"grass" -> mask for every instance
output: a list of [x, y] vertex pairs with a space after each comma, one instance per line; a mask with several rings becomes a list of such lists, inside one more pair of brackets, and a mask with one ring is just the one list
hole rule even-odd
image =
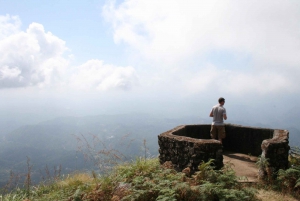
[[[18, 188], [11, 192], [0, 197], [0, 201], [15, 200], [13, 201], [34, 200], [38, 201], [43, 200], [80, 201], [87, 200], [91, 201], [112, 200], [116, 201], [121, 200], [127, 201], [131, 200], [142, 201], [161, 200], [159, 201], [184, 200], [190, 201], [195, 200], [211, 200], [218, 198], [225, 200], [255, 200], [256, 191], [252, 188], [246, 187], [242, 187], [238, 184], [237, 179], [230, 168], [225, 168], [219, 171], [214, 171], [210, 162], [202, 164], [201, 170], [191, 177], [187, 177], [184, 173], [179, 173], [172, 169], [165, 168], [159, 164], [158, 159], [148, 159], [138, 158], [130, 163], [125, 163], [117, 166], [108, 174], [103, 175], [80, 173], [66, 176], [49, 184], [41, 184], [37, 186], [31, 186], [29, 194], [27, 189], [22, 189]], [[201, 178], [204, 174], [206, 178]]]
[[161, 165], [157, 158], [144, 158], [140, 157], [132, 161], [116, 165], [110, 172], [99, 174], [94, 172], [88, 173], [75, 173], [71, 175], [56, 177], [50, 182], [46, 182], [33, 186], [29, 186], [27, 181], [23, 188], [16, 188], [12, 191], [0, 196], [0, 201], [53, 201], [57, 200], [62, 201], [106, 201], [110, 200], [115, 201], [174, 201], [178, 200], [183, 201], [193, 201], [197, 200], [210, 201], [218, 200], [223, 201], [264, 201], [268, 200], [281, 201], [290, 201], [299, 200], [299, 188], [297, 185], [300, 175], [295, 170], [297, 160], [291, 168], [286, 170], [281, 170], [277, 180], [271, 183], [267, 181], [263, 181], [257, 184], [243, 184], [238, 182], [238, 178], [230, 165], [226, 165], [220, 170], [213, 170], [213, 160], [200, 164], [197, 172], [191, 175], [176, 171], [167, 164]]
[[271, 190], [267, 190], [262, 189], [258, 190], [257, 198], [262, 201], [296, 201], [300, 200], [298, 198], [294, 198], [292, 195], [288, 194], [284, 194], [276, 191]]

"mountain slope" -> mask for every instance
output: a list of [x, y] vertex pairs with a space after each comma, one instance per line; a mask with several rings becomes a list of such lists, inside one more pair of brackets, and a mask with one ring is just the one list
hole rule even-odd
[[[61, 117], [31, 125], [22, 126], [6, 135], [0, 141], [0, 161], [2, 162], [0, 166], [0, 185], [5, 183], [8, 178], [10, 170], [23, 173], [26, 172], [27, 164], [27, 156], [30, 160], [30, 162], [33, 166], [32, 170], [37, 176], [39, 171], [45, 168], [46, 164], [50, 168], [61, 165], [62, 167], [62, 173], [67, 173], [76, 170], [91, 168], [93, 164], [91, 162], [85, 162], [83, 154], [88, 154], [94, 159], [96, 152], [91, 153], [87, 146], [99, 150], [104, 149], [117, 150], [128, 158], [126, 159], [134, 158], [136, 154], [140, 152], [143, 146], [146, 148], [147, 155], [158, 155], [157, 135], [180, 124], [191, 123], [197, 123], [198, 119], [193, 117], [178, 119], [166, 119], [149, 115], [138, 114], [132, 115], [104, 115], [80, 117]], [[145, 139], [147, 145], [143, 145]], [[106, 147], [101, 146], [102, 142]], [[39, 177], [36, 177], [37, 182]]]

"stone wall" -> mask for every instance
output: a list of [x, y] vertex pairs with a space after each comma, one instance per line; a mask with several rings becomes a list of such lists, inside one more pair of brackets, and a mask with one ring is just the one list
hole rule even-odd
[[[160, 157], [159, 155], [160, 163], [162, 164], [167, 161], [171, 161], [174, 167], [177, 171], [181, 171], [188, 166], [192, 172], [196, 171], [200, 163], [203, 161], [207, 162], [210, 159], [215, 159], [215, 165], [219, 168], [223, 166], [222, 145], [218, 140], [209, 139], [209, 127], [205, 125], [201, 126], [193, 125], [187, 125], [185, 126], [179, 126], [158, 136], [159, 149]], [[198, 140], [197, 137], [203, 138]]]
[[254, 156], [258, 156], [262, 154], [262, 152], [261, 145], [263, 140], [273, 138], [273, 135], [274, 129], [261, 128], [251, 127], [239, 126], [241, 125], [226, 124], [225, 127], [226, 134], [226, 138], [223, 141], [223, 143], [224, 149], [229, 151], [247, 154], [250, 154]]
[[290, 133], [286, 130], [274, 130], [273, 137], [274, 138], [270, 139], [263, 140], [261, 147], [262, 149], [262, 156], [268, 159], [269, 159], [269, 167], [271, 167], [276, 171], [280, 169], [284, 169], [288, 168], [288, 162], [289, 148], [290, 150], [288, 138]]
[[[181, 171], [188, 166], [192, 171], [196, 171], [198, 166], [202, 161], [206, 162], [210, 159], [215, 159], [215, 166], [218, 168], [222, 167], [223, 163], [222, 148], [222, 144], [218, 141], [210, 138], [210, 129], [211, 125], [207, 124], [201, 125], [187, 125], [179, 126], [173, 129], [163, 133], [158, 136], [159, 149], [160, 157], [159, 155], [160, 164], [170, 160], [177, 171]], [[284, 169], [288, 167], [288, 157], [289, 147], [288, 143], [289, 133], [287, 130], [260, 128], [240, 126], [241, 125], [226, 124], [225, 127], [226, 133], [226, 137], [223, 141], [223, 149], [234, 152], [248, 154], [255, 156], [261, 155], [269, 159], [270, 166], [274, 169], [278, 170], [280, 168]]]

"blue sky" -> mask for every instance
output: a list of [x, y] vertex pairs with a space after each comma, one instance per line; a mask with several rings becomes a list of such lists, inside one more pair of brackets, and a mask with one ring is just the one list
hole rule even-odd
[[3, 101], [0, 107], [4, 112], [3, 116], [10, 114], [30, 114], [47, 118], [64, 115], [79, 115], [139, 112], [162, 114], [167, 116], [196, 115], [206, 119], [210, 109], [221, 95], [226, 98], [226, 106], [234, 118], [239, 119], [240, 112], [236, 108], [247, 108], [253, 116], [261, 116], [262, 111], [271, 105], [273, 109], [266, 109], [266, 116], [274, 116], [278, 113], [296, 107], [299, 100], [300, 84], [300, 5], [298, 1], [238, 1], [234, 0], [218, 1], [158, 1], [152, 0], [98, 1], [94, 0], [82, 1], [28, 1], [0, 0], [0, 93]]
[[120, 47], [115, 47], [109, 24], [105, 23], [101, 15], [102, 7], [105, 1], [73, 1], [70, 3], [67, 1], [39, 1], [32, 0], [28, 1], [1, 1], [1, 6], [0, 11], [2, 15], [8, 14], [12, 16], [17, 15], [22, 22], [21, 30], [26, 30], [33, 21], [41, 24], [45, 27], [45, 31], [49, 31], [65, 41], [68, 48], [70, 48], [72, 54], [76, 55], [77, 62], [82, 63], [92, 58], [97, 58], [101, 57], [106, 58], [109, 62], [110, 60], [115, 61], [114, 58], [116, 54], [121, 55]]

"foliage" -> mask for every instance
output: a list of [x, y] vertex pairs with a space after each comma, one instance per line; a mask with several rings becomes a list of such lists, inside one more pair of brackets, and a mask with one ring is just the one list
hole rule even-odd
[[278, 184], [281, 188], [288, 191], [289, 192], [295, 192], [299, 194], [300, 192], [300, 149], [297, 147], [292, 147], [291, 150], [289, 158], [290, 164], [290, 168], [289, 168], [285, 170], [281, 169], [278, 172], [278, 179], [277, 177]]
[[[227, 201], [250, 200], [257, 200], [256, 196], [257, 190], [249, 187], [238, 182], [238, 178], [230, 165], [225, 165], [221, 170], [215, 170], [213, 164], [213, 160], [201, 163], [198, 168], [198, 171], [189, 177], [184, 174], [160, 165], [157, 158], [149, 158], [139, 157], [132, 161], [120, 164], [114, 167], [111, 172], [102, 175], [92, 172], [92, 174], [82, 173], [57, 177], [49, 184], [44, 183], [34, 186], [24, 186], [24, 189], [18, 188], [11, 192], [0, 196], [0, 201], [16, 200], [14, 201], [33, 200], [55, 200], [78, 201], [114, 200], [135, 201], [153, 200], [166, 201], [178, 200], [185, 201], [204, 200], [202, 201], [221, 200]], [[264, 187], [277, 187], [284, 192], [292, 192], [294, 196], [300, 193], [300, 165], [292, 165], [288, 170], [279, 170], [277, 180], [273, 183], [267, 183]], [[261, 156], [257, 164], [260, 168], [268, 166], [268, 160]]]
[[78, 201], [89, 200], [93, 201], [100, 200], [130, 200], [141, 201], [146, 200], [173, 201], [180, 200], [184, 201], [203, 200], [209, 201], [214, 199], [223, 200], [255, 200], [255, 190], [239, 185], [232, 169], [227, 166], [220, 170], [213, 170], [212, 165], [212, 160], [206, 163], [202, 163], [199, 167], [200, 171], [196, 173], [192, 178], [188, 177], [184, 174], [171, 169], [166, 169], [159, 164], [158, 159], [152, 159], [138, 158], [130, 163], [121, 164], [114, 168], [110, 174], [102, 175], [97, 175], [94, 173], [91, 175], [80, 173], [73, 175], [68, 175], [48, 185], [42, 184], [35, 186], [31, 186], [29, 197], [28, 196], [27, 190], [17, 189], [10, 193], [3, 195], [0, 200], [14, 200], [19, 201], [27, 199], [32, 200], [66, 200]]
[[298, 147], [291, 147], [289, 157], [289, 161], [291, 166], [300, 166], [300, 148]]
[[[55, 200], [78, 201], [103, 201], [109, 200], [140, 201], [149, 200], [170, 201], [175, 200], [188, 201], [201, 200], [205, 201], [218, 200], [230, 201], [247, 200], [256, 200], [257, 189], [242, 184], [238, 182], [239, 179], [235, 174], [230, 164], [226, 165], [221, 170], [215, 170], [213, 164], [213, 160], [201, 163], [198, 168], [198, 171], [189, 177], [184, 174], [160, 165], [157, 158], [149, 158], [139, 157], [130, 162], [125, 162], [116, 166], [108, 173], [100, 175], [95, 172], [91, 174], [83, 173], [78, 173], [71, 175], [63, 175], [52, 180], [52, 183], [42, 183], [36, 186], [26, 185], [22, 188], [16, 188], [12, 192], [4, 194], [0, 197], [1, 201], [15, 200], [13, 201], [34, 200], [38, 201]], [[273, 183], [265, 183], [264, 188], [272, 188], [277, 187], [284, 192], [291, 192], [295, 197], [300, 191], [300, 166], [292, 165], [288, 170], [279, 170], [277, 180]], [[263, 167], [268, 166], [268, 160], [261, 157], [257, 165]]]
[[[270, 182], [272, 179], [273, 173], [269, 167], [269, 159], [267, 158], [263, 155], [261, 155], [260, 157], [259, 155], [257, 162], [256, 161], [256, 165], [258, 168], [258, 178], [260, 179], [264, 179], [264, 180], [268, 179]], [[268, 177], [265, 176], [267, 175]]]
[[300, 166], [294, 166], [286, 170], [284, 170], [280, 169], [278, 173], [278, 181], [282, 188], [289, 190], [287, 191], [291, 191], [295, 190], [300, 192]]
[[258, 157], [258, 161], [256, 163], [257, 167], [261, 169], [266, 169], [269, 165], [269, 159], [262, 155]]
[[235, 173], [230, 165], [226, 165], [220, 170], [214, 170], [212, 165], [214, 160], [211, 160], [206, 163], [203, 163], [198, 166], [199, 171], [195, 173], [194, 177], [197, 184], [201, 184], [194, 187], [197, 195], [199, 195], [198, 199], [201, 200], [233, 200], [231, 201], [238, 200], [255, 200], [255, 193], [256, 193], [255, 189], [251, 188], [244, 187], [238, 183], [238, 179]]

